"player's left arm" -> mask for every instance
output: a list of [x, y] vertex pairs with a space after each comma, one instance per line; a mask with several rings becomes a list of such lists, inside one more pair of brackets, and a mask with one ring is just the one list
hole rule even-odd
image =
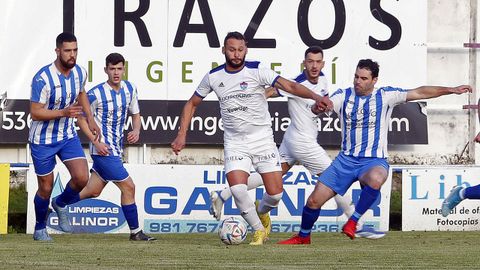
[[80, 91], [79, 95], [78, 96], [78, 102], [82, 107], [86, 118], [88, 123], [88, 126], [91, 132], [96, 136], [95, 140], [99, 140], [101, 134], [101, 130], [100, 129], [96, 123], [93, 117], [93, 115], [91, 111], [90, 104], [89, 100], [85, 91]]
[[306, 87], [300, 84], [286, 79], [282, 77], [278, 77], [274, 85], [274, 87], [281, 89], [287, 92], [300, 97], [311, 99], [316, 101], [316, 106], [325, 111], [328, 110], [332, 110], [333, 104], [327, 95], [323, 97], [317, 94]]
[[140, 113], [138, 113], [132, 115], [132, 120], [133, 130], [131, 131], [127, 134], [127, 142], [130, 143], [136, 143], [139, 139], [140, 132], [141, 126], [141, 118]]
[[461, 94], [469, 92], [472, 92], [472, 87], [468, 85], [459, 85], [461, 86], [453, 87], [431, 86], [423, 86], [413, 89], [412, 89], [407, 92], [406, 101], [410, 101], [422, 99], [428, 99], [451, 94]]

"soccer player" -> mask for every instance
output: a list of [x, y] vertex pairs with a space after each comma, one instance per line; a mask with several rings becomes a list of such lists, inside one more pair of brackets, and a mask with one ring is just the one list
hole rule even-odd
[[31, 87], [30, 110], [32, 120], [29, 135], [29, 141], [34, 168], [37, 175], [38, 187], [34, 200], [36, 222], [33, 236], [34, 240], [45, 241], [51, 241], [52, 239], [47, 232], [46, 227], [51, 194], [53, 186], [53, 173], [56, 163], [56, 155], [65, 164], [71, 176], [70, 180], [66, 185], [65, 190], [57, 197], [52, 200], [52, 205], [58, 214], [60, 226], [69, 226], [68, 217], [65, 216], [66, 210], [65, 205], [78, 198], [80, 190], [85, 186], [88, 180], [88, 165], [79, 139], [74, 126], [74, 118], [85, 113], [88, 123], [88, 128], [96, 137], [101, 132], [93, 119], [84, 87], [86, 82], [87, 74], [85, 69], [76, 64], [78, 50], [76, 37], [70, 33], [65, 32], [58, 35], [56, 39], [56, 60], [40, 69], [33, 78]]
[[[289, 114], [291, 118], [291, 122], [286, 131], [279, 149], [283, 176], [297, 162], [303, 165], [313, 175], [320, 175], [332, 162], [325, 150], [317, 142], [318, 131], [317, 116], [310, 111], [315, 102], [311, 100], [287, 94]], [[324, 56], [322, 48], [318, 46], [312, 46], [305, 51], [303, 64], [305, 69], [302, 73], [295, 78], [295, 81], [305, 86], [321, 96], [328, 96], [328, 83], [326, 78], [322, 71], [324, 64]], [[222, 208], [225, 201], [229, 199], [232, 195], [229, 186], [222, 190], [212, 191], [210, 194], [211, 205], [210, 212], [217, 220], [220, 220]], [[386, 235], [382, 232], [378, 232], [367, 226], [363, 227], [363, 222], [359, 222], [356, 236], [377, 239]], [[337, 194], [334, 198], [336, 202], [348, 217], [353, 213], [353, 207], [350, 200]], [[264, 184], [260, 175], [256, 173], [252, 173], [248, 179], [248, 190], [253, 189]], [[283, 94], [270, 87], [269, 96], [277, 96]]]
[[[273, 140], [273, 133], [271, 127], [271, 117], [268, 111], [265, 86], [274, 86], [292, 94], [316, 100], [319, 107], [331, 107], [331, 103], [328, 98], [321, 97], [302, 85], [285, 79], [270, 69], [262, 66], [259, 62], [245, 61], [248, 48], [244, 37], [240, 32], [229, 32], [225, 38], [222, 52], [225, 56], [226, 60], [225, 64], [213, 69], [206, 74], [194, 93], [184, 106], [181, 118], [180, 128], [176, 138], [171, 144], [173, 150], [177, 155], [185, 146], [188, 126], [196, 108], [211, 91], [215, 92], [218, 98], [224, 127], [224, 144], [225, 168], [227, 179], [237, 206], [240, 210], [242, 216], [255, 231], [251, 245], [262, 245], [268, 236], [271, 226], [269, 211], [277, 206], [282, 196], [283, 190], [280, 161], [277, 147]], [[247, 192], [247, 181], [252, 165], [261, 175], [265, 185], [266, 192], [256, 207]]]
[[106, 64], [104, 70], [108, 77], [107, 81], [100, 84], [88, 91], [88, 98], [96, 121], [102, 128], [102, 135], [100, 140], [96, 141], [92, 140], [95, 136], [89, 130], [85, 119], [79, 118], [78, 125], [93, 142], [90, 146], [90, 151], [93, 162], [90, 179], [85, 187], [80, 193], [79, 200], [95, 197], [99, 196], [109, 181], [115, 183], [121, 192], [121, 201], [122, 209], [130, 230], [130, 240], [137, 241], [151, 241], [156, 239], [143, 233], [139, 225], [137, 207], [135, 201], [135, 186], [132, 179], [124, 167], [122, 159], [124, 133], [128, 110], [132, 115], [133, 130], [127, 134], [127, 143], [134, 143], [138, 142], [141, 126], [141, 120], [136, 87], [130, 82], [122, 79], [125, 72], [125, 59], [121, 54], [111, 53], [106, 58]]
[[[478, 200], [480, 199], [480, 185], [469, 187], [455, 186], [451, 191], [447, 197], [442, 204], [442, 214], [445, 218], [450, 214], [451, 210], [455, 208], [459, 203], [465, 199], [469, 199]], [[480, 143], [480, 133], [478, 133], [475, 138], [475, 142]]]
[[[287, 240], [283, 240], [281, 244], [305, 244], [310, 243], [311, 228], [319, 216], [320, 209], [324, 203], [336, 194], [343, 195], [357, 178], [363, 186], [359, 200], [355, 207], [355, 211], [343, 227], [341, 231], [353, 240], [355, 237], [356, 225], [361, 216], [369, 209], [379, 196], [381, 187], [388, 177], [389, 166], [387, 162], [387, 136], [390, 118], [394, 106], [409, 101], [433, 98], [450, 94], [460, 94], [473, 91], [469, 85], [463, 85], [456, 87], [424, 86], [409, 90], [399, 88], [387, 87], [374, 88], [378, 79], [379, 67], [377, 63], [369, 59], [359, 60], [353, 82], [354, 86], [346, 89], [339, 89], [332, 94], [331, 99], [334, 105], [334, 110], [339, 115], [342, 131], [341, 151], [333, 162], [321, 175], [303, 210], [300, 233]], [[325, 110], [312, 106], [313, 113], [319, 113]]]

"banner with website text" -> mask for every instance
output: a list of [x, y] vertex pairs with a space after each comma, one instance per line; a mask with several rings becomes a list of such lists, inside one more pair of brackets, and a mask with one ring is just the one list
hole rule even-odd
[[[125, 165], [136, 185], [136, 202], [138, 209], [140, 225], [144, 231], [151, 233], [181, 233], [190, 232], [201, 233], [216, 232], [219, 224], [209, 213], [210, 202], [209, 197], [209, 191], [221, 189], [226, 186], [226, 178], [223, 166], [173, 165]], [[69, 218], [75, 233], [128, 233], [129, 229], [121, 209], [119, 188], [110, 182], [99, 197], [78, 202], [68, 206]], [[277, 209], [272, 211], [272, 232], [295, 232], [299, 230], [302, 211], [308, 197], [312, 191], [318, 178], [310, 175], [302, 166], [294, 166], [283, 178], [285, 191], [282, 199]], [[390, 177], [381, 189], [381, 195], [370, 209], [366, 212], [364, 220], [367, 225], [386, 232], [389, 227], [389, 221], [391, 178]], [[320, 217], [313, 228], [315, 232], [338, 232], [347, 220], [333, 199], [326, 203], [321, 212]], [[27, 225], [27, 233], [33, 233], [35, 221], [33, 198], [37, 190], [36, 177], [32, 166], [28, 172], [27, 180], [28, 202]], [[70, 178], [68, 172], [64, 166], [58, 166], [55, 175], [55, 181], [52, 198], [60, 194]], [[239, 216], [239, 212], [232, 199], [228, 199], [223, 208], [222, 219], [229, 216]], [[48, 230], [53, 233], [59, 233], [57, 213], [53, 212], [48, 216]], [[360, 186], [356, 182], [345, 196], [356, 203], [360, 194]], [[264, 191], [263, 186], [249, 192], [251, 199], [261, 199]]]
[[[56, 56], [54, 51], [56, 35], [65, 30], [74, 31], [78, 39], [79, 53], [77, 62], [88, 70], [87, 90], [107, 78], [103, 70], [105, 56], [112, 52], [122, 53], [128, 61], [126, 78], [138, 86], [140, 99], [153, 102], [145, 105], [142, 111], [163, 110], [161, 117], [168, 117], [172, 111], [181, 110], [176, 107], [189, 98], [202, 78], [211, 68], [225, 62], [221, 50], [224, 36], [230, 31], [238, 31], [245, 34], [249, 45], [247, 60], [258, 60], [287, 78], [295, 77], [300, 72], [305, 49], [312, 45], [319, 45], [324, 48], [325, 66], [323, 70], [331, 85], [330, 90], [351, 86], [356, 64], [361, 58], [371, 58], [379, 62], [381, 69], [377, 86], [387, 85], [409, 88], [424, 84], [426, 80], [426, 25], [427, 3], [423, 1], [407, 0], [403, 1], [389, 0], [332, 1], [328, 0], [305, 1], [241, 0], [230, 1], [212, 0], [185, 0], [79, 1], [71, 0], [27, 1], [4, 0], [0, 12], [0, 58], [9, 65], [0, 65], [0, 75], [2, 79], [1, 93], [7, 93], [8, 102], [1, 102], [2, 110], [0, 137], [17, 138], [13, 143], [21, 143], [26, 133], [28, 118], [28, 102], [32, 77], [42, 67], [54, 61]], [[45, 14], [49, 20], [38, 20], [38, 14]], [[216, 101], [215, 94], [210, 94], [205, 100]], [[208, 140], [200, 140], [196, 143], [213, 143]], [[206, 122], [209, 115], [199, 114]], [[278, 117], [272, 113], [272, 125]], [[23, 130], [23, 137], [16, 133]], [[162, 143], [157, 140], [148, 143]], [[280, 114], [287, 113], [285, 108]]]

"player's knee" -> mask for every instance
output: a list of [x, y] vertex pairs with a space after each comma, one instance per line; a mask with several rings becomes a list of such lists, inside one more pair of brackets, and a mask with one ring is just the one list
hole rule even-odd
[[53, 184], [51, 183], [42, 183], [38, 188], [38, 189], [37, 193], [43, 198], [49, 198], [52, 192], [53, 188]]
[[133, 182], [134, 181], [130, 181], [127, 185], [124, 186], [123, 191], [126, 194], [132, 197], [136, 196], [135, 195], [135, 186]]
[[378, 190], [380, 190], [383, 184], [384, 183], [376, 181], [372, 181], [367, 185], [369, 186], [373, 189]]
[[377, 169], [379, 170], [374, 170], [370, 172], [366, 175], [366, 179], [363, 179], [363, 183], [369, 186], [374, 189], [380, 189], [387, 179], [388, 175], [388, 171]]
[[310, 208], [313, 209], [317, 209], [321, 208], [322, 205], [320, 201], [316, 197], [311, 195], [311, 196], [308, 197], [306, 205]]
[[282, 198], [283, 194], [283, 191], [279, 193], [274, 195], [269, 195], [268, 193], [264, 193], [264, 195], [263, 199], [265, 203], [266, 204], [271, 207], [277, 207], [279, 203]]
[[372, 176], [368, 182], [368, 185], [372, 188], [378, 190], [380, 189], [385, 182], [386, 181], [386, 177], [384, 175], [378, 174], [376, 174]]
[[73, 184], [78, 188], [76, 189], [81, 189], [87, 185], [89, 179], [89, 175], [88, 172], [80, 172], [73, 175], [72, 176]]
[[101, 192], [102, 191], [93, 191], [89, 194], [90, 196], [88, 197], [92, 198], [96, 198], [100, 196]]

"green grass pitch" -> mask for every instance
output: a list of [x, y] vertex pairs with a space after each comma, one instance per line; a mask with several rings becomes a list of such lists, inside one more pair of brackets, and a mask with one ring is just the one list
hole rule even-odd
[[130, 242], [126, 234], [89, 234], [53, 235], [54, 243], [33, 242], [31, 235], [19, 234], [0, 235], [0, 269], [161, 269], [478, 269], [480, 264], [480, 232], [400, 232], [396, 231], [388, 233], [385, 238], [377, 240], [359, 239], [351, 240], [339, 233], [315, 233], [312, 238], [313, 244], [304, 246], [282, 246], [274, 243], [291, 235], [284, 233], [273, 233], [265, 246], [248, 246], [251, 234], [247, 237], [247, 241], [237, 246], [227, 246], [220, 242], [216, 234], [162, 234], [153, 235], [159, 239], [153, 242]]

